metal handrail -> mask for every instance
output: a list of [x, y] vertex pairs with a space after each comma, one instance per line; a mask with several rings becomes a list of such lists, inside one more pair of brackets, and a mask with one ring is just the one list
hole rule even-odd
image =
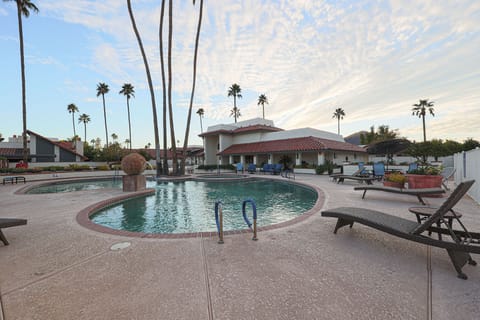
[[[247, 199], [243, 201], [242, 206], [242, 211], [243, 217], [245, 221], [248, 226], [253, 232], [253, 236], [252, 240], [258, 240], [257, 235], [257, 218], [256, 205], [253, 199]], [[249, 220], [246, 214], [246, 204], [249, 203], [252, 205], [253, 215], [253, 230], [252, 228], [252, 224]]]

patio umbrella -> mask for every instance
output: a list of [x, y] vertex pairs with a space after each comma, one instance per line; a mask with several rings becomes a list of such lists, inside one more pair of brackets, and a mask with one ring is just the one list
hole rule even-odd
[[389, 140], [385, 140], [377, 142], [370, 144], [367, 148], [367, 152], [370, 154], [385, 154], [387, 157], [387, 171], [388, 169], [388, 165], [394, 154], [396, 154], [404, 151], [410, 146], [410, 141], [406, 139], [393, 139]]

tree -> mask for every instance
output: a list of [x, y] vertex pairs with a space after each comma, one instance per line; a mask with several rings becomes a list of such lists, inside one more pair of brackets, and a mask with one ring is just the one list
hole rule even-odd
[[76, 135], [75, 123], [74, 120], [75, 120], [74, 117], [75, 112], [78, 112], [79, 110], [77, 106], [74, 104], [72, 103], [67, 106], [67, 108], [68, 112], [72, 114], [72, 120], [74, 136]]
[[201, 128], [201, 133], [203, 133], [203, 129], [202, 118], [204, 115], [204, 110], [203, 108], [199, 108], [196, 113], [199, 115]]
[[235, 120], [235, 124], [237, 121], [237, 117], [238, 119], [241, 115], [240, 110], [236, 107], [234, 107], [231, 111], [230, 116], [234, 116]]
[[468, 138], [468, 139], [464, 141], [463, 146], [463, 151], [467, 151], [472, 150], [478, 147], [480, 147], [480, 142], [477, 141], [472, 138]]
[[129, 135], [129, 139], [130, 150], [131, 148], [131, 121], [130, 116], [129, 101], [131, 97], [134, 97], [134, 93], [135, 93], [133, 85], [132, 85], [129, 83], [125, 83], [119, 93], [119, 94], [123, 94], [127, 99], [127, 109], [128, 117]]
[[172, 157], [173, 173], [175, 176], [178, 172], [178, 165], [176, 148], [175, 139], [175, 134], [173, 118], [172, 97], [172, 48], [173, 26], [173, 5], [172, 0], [169, 0], [169, 26], [168, 49], [168, 53], [167, 57], [168, 65], [168, 106], [169, 114], [171, 146], [172, 150]]
[[111, 136], [114, 143], [116, 143], [117, 138], [118, 140], [118, 135], [114, 133], [112, 133]]
[[0, 141], [1, 143], [4, 139], [1, 133], [0, 134]]
[[27, 123], [26, 116], [27, 118], [26, 103], [26, 87], [25, 72], [24, 49], [23, 28], [22, 19], [22, 15], [27, 18], [29, 17], [31, 11], [38, 13], [39, 11], [35, 4], [28, 0], [3, 0], [6, 1], [15, 1], [17, 5], [17, 15], [19, 35], [20, 53], [21, 70], [22, 92], [22, 107], [23, 129], [22, 135], [23, 143], [23, 153], [22, 151], [23, 160], [26, 164], [28, 162], [27, 139]]
[[131, 149], [131, 143], [129, 139], [125, 139], [124, 143], [126, 144], [124, 145], [130, 149]]
[[374, 125], [370, 127], [370, 131], [364, 134], [360, 134], [360, 143], [364, 145], [366, 145], [381, 141], [395, 139], [399, 137], [398, 130], [399, 129], [396, 129], [392, 131], [390, 130], [388, 125], [380, 125], [377, 129], [376, 133]]
[[102, 96], [103, 106], [104, 116], [104, 120], [106, 139], [106, 145], [108, 148], [109, 143], [108, 142], [108, 133], [106, 116], [105, 97], [104, 98], [105, 94], [109, 92], [109, 88], [107, 84], [103, 83], [98, 83], [97, 86], [97, 97], [101, 95]]
[[163, 24], [164, 16], [165, 0], [162, 0], [161, 12], [160, 12], [159, 35], [159, 47], [160, 53], [161, 73], [162, 77], [163, 109], [163, 156], [164, 154], [163, 161], [163, 175], [168, 175], [169, 174], [167, 154], [167, 105], [166, 88], [165, 69], [163, 53]]
[[[202, 19], [203, 11], [203, 0], [200, 0], [200, 5], [199, 18], [198, 22], [197, 29], [195, 44], [193, 64], [193, 72], [192, 87], [190, 101], [189, 109], [187, 119], [187, 123], [185, 133], [184, 143], [183, 150], [183, 154], [181, 162], [181, 173], [184, 174], [185, 172], [185, 164], [188, 145], [189, 132], [190, 128], [191, 117], [193, 106], [194, 94], [195, 90], [196, 78], [197, 60], [199, 39], [200, 35]], [[193, 0], [193, 5], [195, 5], [195, 0]]]
[[235, 83], [229, 88], [228, 93], [228, 97], [233, 96], [234, 100], [234, 107], [231, 111], [231, 116], [233, 115], [235, 119], [235, 124], [237, 121], [237, 117], [241, 116], [240, 115], [240, 110], [237, 108], [236, 103], [236, 99], [238, 98], [242, 98], [240, 86], [237, 84]]
[[340, 120], [343, 120], [345, 113], [343, 109], [341, 108], [337, 108], [333, 114], [332, 118], [336, 118], [338, 121], [338, 133], [340, 136]]
[[[86, 134], [86, 124], [90, 122], [91, 121], [90, 116], [84, 113], [83, 114], [79, 116], [78, 122], [84, 124], [84, 139], [85, 143], [87, 141]], [[92, 144], [94, 143], [93, 141]]]
[[425, 117], [427, 109], [429, 113], [433, 116], [434, 116], [434, 107], [433, 109], [434, 102], [430, 101], [429, 102], [427, 98], [423, 100], [419, 100], [419, 103], [412, 105], [415, 107], [413, 108], [412, 109], [412, 115], [419, 116], [417, 117], [422, 118], [423, 128], [423, 134], [424, 142], [426, 142], [427, 141], [426, 136]]
[[264, 109], [264, 105], [265, 103], [268, 104], [268, 99], [265, 94], [261, 94], [258, 98], [258, 102], [257, 105], [262, 105], [263, 120], [264, 119], [265, 119]]

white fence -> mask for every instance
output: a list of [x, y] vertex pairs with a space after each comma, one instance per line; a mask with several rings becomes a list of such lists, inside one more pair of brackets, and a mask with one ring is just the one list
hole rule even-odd
[[468, 193], [477, 203], [480, 203], [480, 149], [479, 148], [465, 152], [458, 153], [454, 155], [454, 166], [456, 170], [454, 177], [456, 184], [466, 180], [472, 180], [472, 179], [476, 181], [471, 188]]

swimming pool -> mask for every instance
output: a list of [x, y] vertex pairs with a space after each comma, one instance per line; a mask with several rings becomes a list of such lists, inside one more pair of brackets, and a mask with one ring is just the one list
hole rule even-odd
[[[303, 214], [314, 206], [319, 195], [311, 188], [292, 183], [270, 180], [256, 180], [242, 181], [191, 181], [160, 183], [156, 185], [155, 195], [129, 199], [97, 211], [89, 216], [92, 222], [111, 229], [153, 234], [168, 234], [216, 231], [214, 212], [215, 201], [222, 200], [225, 231], [232, 230], [247, 229], [242, 214], [242, 202], [249, 197], [255, 201], [257, 209], [257, 223], [259, 227], [285, 222]], [[248, 206], [247, 212], [250, 218], [253, 211]]]
[[[109, 188], [122, 189], [122, 179], [115, 179], [109, 178], [107, 179], [96, 179], [94, 180], [88, 179], [80, 181], [57, 181], [53, 183], [49, 183], [42, 185], [31, 187], [24, 193], [29, 194], [61, 193], [89, 190], [93, 190]], [[153, 187], [155, 183], [149, 182], [149, 187]]]

